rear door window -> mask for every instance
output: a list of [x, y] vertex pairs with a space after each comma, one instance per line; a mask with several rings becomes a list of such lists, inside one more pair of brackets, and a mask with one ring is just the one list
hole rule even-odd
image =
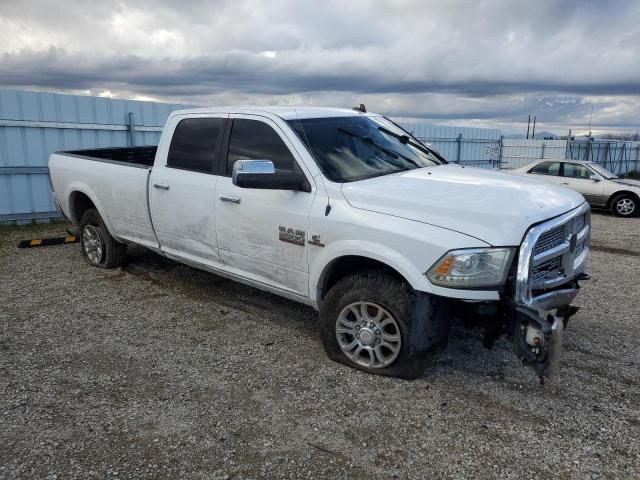
[[252, 159], [257, 160], [271, 160], [277, 173], [294, 173], [297, 169], [297, 164], [291, 152], [275, 130], [267, 124], [261, 121], [246, 119], [234, 119], [230, 137], [227, 161], [227, 176], [231, 175], [234, 163], [238, 160]]
[[542, 162], [531, 169], [528, 173], [543, 175], [555, 176], [559, 175], [560, 167], [560, 162]]
[[218, 118], [188, 118], [180, 121], [176, 127], [172, 138], [167, 158], [167, 167], [207, 173], [217, 173], [218, 169], [221, 143], [226, 119]]

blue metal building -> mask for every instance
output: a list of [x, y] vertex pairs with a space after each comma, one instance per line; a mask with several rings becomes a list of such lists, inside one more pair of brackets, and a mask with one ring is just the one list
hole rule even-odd
[[134, 145], [157, 145], [162, 127], [170, 112], [186, 106], [168, 104], [27, 91], [0, 90], [0, 223], [50, 219], [57, 215], [52, 204], [47, 165], [49, 156], [53, 151]]

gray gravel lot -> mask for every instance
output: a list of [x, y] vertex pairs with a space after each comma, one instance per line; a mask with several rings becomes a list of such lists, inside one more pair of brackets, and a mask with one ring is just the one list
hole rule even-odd
[[76, 245], [17, 250], [19, 239], [64, 233], [65, 225], [23, 228], [0, 228], [0, 478], [441, 478], [640, 478], [640, 219], [624, 220], [596, 213], [590, 269], [595, 279], [586, 284], [577, 302], [582, 308], [567, 327], [561, 375], [552, 385], [540, 386], [532, 372], [520, 366], [505, 340], [492, 351], [484, 350], [479, 332], [454, 328], [448, 348], [421, 379], [413, 382], [367, 375], [328, 361], [319, 340], [316, 314], [312, 309], [140, 251], [133, 252], [127, 267], [109, 272], [86, 266]]

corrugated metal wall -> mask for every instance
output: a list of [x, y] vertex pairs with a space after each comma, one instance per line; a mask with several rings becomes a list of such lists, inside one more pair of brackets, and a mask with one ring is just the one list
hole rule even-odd
[[452, 162], [458, 162], [480, 166], [497, 166], [499, 154], [501, 131], [496, 129], [460, 127], [401, 122], [402, 127], [424, 142], [432, 145], [448, 160]]
[[[56, 216], [52, 202], [47, 170], [48, 157], [52, 152], [63, 150], [123, 146], [132, 145], [157, 145], [162, 127], [170, 113], [185, 106], [177, 105], [38, 92], [0, 90], [0, 222], [50, 218]], [[128, 124], [133, 119], [133, 130]]]
[[567, 149], [567, 144], [566, 140], [536, 140], [514, 139], [503, 139], [501, 168], [518, 168], [539, 159], [554, 158], [565, 158], [565, 153]]
[[603, 166], [616, 174], [624, 174], [631, 171], [640, 172], [640, 142], [634, 141], [597, 140], [591, 141], [577, 140], [572, 142], [569, 146], [567, 157], [578, 160], [593, 161]]

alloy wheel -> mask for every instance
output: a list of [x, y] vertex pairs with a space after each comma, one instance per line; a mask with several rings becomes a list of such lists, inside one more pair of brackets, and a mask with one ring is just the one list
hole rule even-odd
[[620, 215], [627, 216], [631, 215], [635, 209], [635, 203], [632, 199], [628, 198], [623, 198], [616, 203], [616, 210]]
[[353, 303], [345, 307], [338, 316], [336, 323], [336, 336], [340, 347], [345, 356], [358, 365], [370, 368], [383, 368], [392, 364], [397, 358], [401, 349], [401, 332], [398, 324], [391, 313], [383, 307], [374, 303], [361, 301]]
[[90, 262], [97, 265], [102, 261], [103, 257], [104, 247], [102, 239], [96, 227], [92, 225], [86, 225], [83, 231], [83, 244], [84, 250]]

